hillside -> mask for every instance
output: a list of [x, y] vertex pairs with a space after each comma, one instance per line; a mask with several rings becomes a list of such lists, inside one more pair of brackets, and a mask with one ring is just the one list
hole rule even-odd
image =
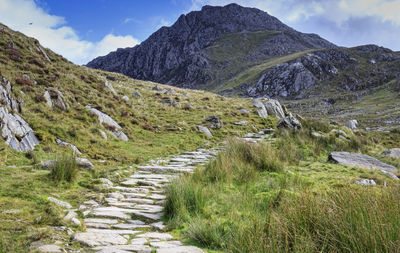
[[[227, 98], [207, 92], [179, 89], [150, 82], [135, 80], [119, 74], [111, 73], [75, 65], [48, 49], [42, 47], [36, 39], [27, 37], [0, 24], [0, 128], [2, 133], [0, 143], [0, 169], [2, 177], [0, 181], [0, 252], [31, 252], [30, 247], [49, 241], [54, 241], [51, 227], [65, 225], [62, 220], [63, 214], [61, 209], [50, 204], [47, 198], [51, 195], [69, 202], [76, 207], [93, 197], [96, 190], [101, 189], [101, 178], [108, 178], [118, 182], [131, 172], [133, 167], [151, 159], [191, 150], [200, 147], [212, 147], [228, 136], [239, 136], [256, 129], [270, 128], [277, 120], [260, 118], [249, 100]], [[82, 153], [79, 157], [88, 159], [94, 166], [94, 171], [80, 170], [77, 181], [70, 183], [53, 181], [48, 170], [37, 169], [40, 163], [52, 159], [61, 159], [72, 152], [71, 143]], [[219, 116], [224, 127], [210, 130], [214, 138], [208, 137], [197, 129], [197, 125], [208, 127], [210, 123], [204, 120], [211, 116]], [[70, 235], [62, 234], [62, 240], [69, 240]], [[247, 121], [245, 125], [235, 125], [234, 122]], [[20, 210], [15, 213], [8, 210]], [[76, 227], [78, 231], [84, 228]]]

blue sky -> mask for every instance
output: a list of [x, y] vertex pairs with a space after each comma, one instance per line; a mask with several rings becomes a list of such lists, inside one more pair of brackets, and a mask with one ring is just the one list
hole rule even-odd
[[29, 36], [37, 38], [44, 46], [51, 49], [77, 64], [84, 64], [98, 56], [104, 55], [119, 48], [132, 47], [144, 40], [162, 26], [172, 25], [180, 15], [195, 10], [200, 10], [205, 4], [222, 6], [234, 2], [244, 6], [259, 8], [278, 18], [283, 22], [302, 32], [316, 33], [338, 45], [345, 46], [353, 46], [365, 44], [376, 44], [400, 51], [400, 0], [78, 0], [0, 0], [0, 22]]

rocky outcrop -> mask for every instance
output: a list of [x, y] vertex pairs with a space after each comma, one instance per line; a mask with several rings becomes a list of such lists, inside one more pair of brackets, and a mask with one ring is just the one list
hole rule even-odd
[[358, 125], [358, 121], [353, 119], [354, 120], [350, 120], [347, 122], [345, 124], [346, 127], [352, 130], [357, 130]]
[[279, 118], [283, 118], [285, 117], [285, 113], [283, 108], [279, 102], [279, 101], [272, 99], [270, 99], [264, 103], [265, 108], [267, 112], [269, 115], [273, 115]]
[[397, 172], [397, 168], [391, 165], [384, 163], [377, 159], [366, 155], [356, 153], [344, 152], [333, 152], [328, 156], [328, 161], [354, 167], [357, 167], [366, 169], [379, 170], [389, 172]]
[[46, 101], [46, 104], [50, 107], [56, 106], [62, 110], [66, 111], [69, 107], [68, 106], [64, 101], [64, 97], [62, 93], [59, 91], [55, 89], [49, 89], [45, 91], [43, 95]]
[[122, 73], [137, 79], [148, 80], [188, 88], [195, 88], [213, 79], [213, 75], [207, 69], [211, 66], [209, 57], [205, 49], [210, 46], [222, 35], [232, 33], [259, 31], [281, 31], [281, 33], [266, 41], [255, 56], [249, 55], [249, 58], [257, 58], [258, 54], [275, 55], [281, 55], [313, 48], [331, 48], [336, 46], [314, 34], [303, 34], [287, 26], [274, 17], [260, 10], [253, 8], [245, 8], [235, 4], [231, 4], [224, 7], [218, 7], [204, 6], [201, 11], [195, 11], [182, 16], [170, 27], [162, 27], [139, 45], [132, 48], [120, 49], [105, 56], [97, 58], [87, 64], [89, 67]]
[[298, 130], [302, 128], [302, 125], [297, 119], [292, 116], [288, 116], [284, 118], [282, 118], [280, 119], [277, 124], [277, 128], [284, 128], [294, 130]]
[[12, 85], [10, 81], [3, 77], [1, 77], [0, 80], [0, 105], [4, 106], [9, 109], [14, 111], [15, 112], [21, 112], [21, 102], [17, 99], [14, 97], [13, 92]]
[[99, 121], [99, 123], [108, 129], [113, 136], [124, 141], [128, 141], [130, 139], [121, 131], [122, 127], [108, 115], [96, 109], [89, 106], [85, 107], [90, 111], [96, 116]]
[[400, 159], [400, 148], [392, 148], [394, 149], [390, 149], [382, 152], [382, 154], [389, 157], [394, 158]]
[[216, 116], [215, 115], [211, 116], [205, 119], [206, 120], [204, 121], [209, 123], [209, 127], [212, 129], [218, 129], [222, 128], [223, 125], [219, 117], [220, 116]]
[[115, 95], [116, 97], [117, 93], [114, 89], [111, 83], [109, 83], [106, 79], [105, 84], [105, 85], [113, 94], [114, 95]]
[[311, 53], [295, 60], [277, 65], [264, 72], [261, 77], [254, 86], [249, 87], [247, 90], [247, 95], [254, 97], [262, 96], [277, 97], [292, 97], [303, 98], [306, 92], [313, 88], [320, 82], [335, 76], [338, 72], [338, 70], [330, 61], [334, 52], [341, 51], [339, 50], [331, 50], [330, 53], [323, 54], [323, 50], [318, 53], [320, 54], [315, 54]]
[[76, 146], [70, 143], [65, 142], [59, 139], [56, 139], [56, 141], [57, 145], [62, 146], [68, 147], [68, 148], [72, 149], [74, 154], [76, 155], [80, 155], [82, 154]]

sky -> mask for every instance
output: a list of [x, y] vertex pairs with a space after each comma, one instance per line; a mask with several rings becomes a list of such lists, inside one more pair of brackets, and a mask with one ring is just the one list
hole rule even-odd
[[399, 51], [400, 47], [400, 0], [234, 0], [87, 0], [0, 0], [0, 22], [29, 36], [37, 38], [43, 46], [47, 47], [77, 64], [85, 64], [96, 57], [104, 55], [119, 48], [132, 47], [143, 41], [160, 27], [172, 25], [180, 15], [196, 10], [200, 10], [203, 5], [216, 5], [221, 6], [231, 3], [236, 3], [243, 6], [259, 8], [276, 17], [286, 24], [302, 32], [318, 34], [322, 37], [338, 45], [347, 47], [368, 44], [375, 44]]

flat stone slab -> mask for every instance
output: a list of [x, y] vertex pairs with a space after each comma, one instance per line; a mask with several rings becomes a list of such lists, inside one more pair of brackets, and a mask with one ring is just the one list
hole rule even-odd
[[204, 253], [204, 251], [199, 248], [192, 246], [177, 246], [179, 247], [163, 248], [157, 249], [156, 253]]
[[151, 242], [150, 245], [151, 246], [155, 248], [172, 248], [180, 246], [182, 246], [182, 242], [178, 241], [160, 241], [156, 242]]
[[52, 197], [48, 197], [48, 200], [53, 203], [61, 207], [68, 208], [66, 209], [70, 209], [72, 208], [71, 204], [68, 203], [54, 198]]
[[144, 198], [148, 195], [147, 194], [141, 193], [125, 193], [124, 191], [123, 195], [129, 198]]
[[183, 167], [162, 166], [138, 166], [137, 168], [141, 170], [151, 171], [155, 173], [159, 173], [174, 172], [191, 172], [196, 167], [191, 166]]
[[136, 205], [135, 208], [136, 209], [141, 210], [139, 211], [144, 211], [154, 213], [161, 212], [164, 208], [162, 206], [156, 205], [152, 205], [138, 204], [140, 205]]
[[102, 233], [92, 232], [84, 232], [82, 233], [77, 233], [73, 235], [72, 239], [84, 245], [91, 247], [96, 246], [119, 245], [126, 244], [128, 240], [119, 234]]
[[103, 229], [109, 229], [111, 228], [109, 224], [99, 223], [85, 223], [86, 227], [88, 228]]
[[400, 148], [392, 148], [394, 149], [390, 149], [382, 152], [383, 155], [394, 158], [400, 159]]
[[165, 195], [155, 194], [150, 194], [152, 195], [148, 196], [148, 198], [156, 200], [161, 200], [166, 199], [166, 196]]
[[127, 235], [131, 235], [135, 234], [140, 233], [140, 231], [126, 230], [120, 229], [122, 230], [116, 229], [90, 229], [92, 228], [88, 229], [87, 230], [88, 233], [105, 234], [114, 234]]
[[141, 198], [126, 198], [128, 199], [124, 199], [121, 201], [126, 202], [141, 204], [153, 204], [154, 202], [154, 200]]
[[174, 238], [169, 234], [167, 233], [152, 232], [148, 232], [146, 233], [137, 235], [136, 237], [141, 238], [157, 239], [160, 240], [170, 240]]
[[112, 225], [112, 228], [119, 229], [131, 229], [144, 228], [148, 228], [151, 226], [147, 225], [142, 225], [130, 224], [122, 223], [120, 224]]
[[90, 216], [99, 217], [110, 218], [114, 218], [126, 220], [131, 218], [132, 217], [122, 212], [118, 211], [102, 211], [98, 210], [90, 213]]
[[139, 217], [143, 217], [148, 219], [155, 220], [155, 221], [160, 220], [163, 215], [163, 213], [154, 213], [156, 214], [149, 213], [139, 212], [135, 212], [135, 215]]
[[135, 193], [142, 193], [147, 194], [149, 190], [144, 188], [135, 188], [119, 186], [115, 186], [117, 187], [113, 187], [112, 189], [117, 190], [122, 192]]
[[118, 220], [112, 219], [103, 219], [91, 218], [88, 218], [84, 219], [84, 222], [87, 223], [95, 223], [112, 224], [117, 224], [118, 222]]
[[38, 252], [47, 253], [54, 253], [63, 252], [62, 248], [60, 246], [52, 244], [48, 244], [50, 245], [44, 245], [40, 246], [37, 248]]
[[128, 252], [147, 253], [151, 253], [151, 249], [150, 247], [146, 245], [134, 244], [130, 244], [128, 245], [117, 245], [113, 246], [99, 247], [93, 248], [93, 250], [103, 253], [121, 253]]
[[375, 158], [369, 156], [356, 153], [344, 152], [333, 152], [329, 155], [328, 160], [334, 163], [337, 163], [349, 166], [352, 166], [366, 169], [379, 170], [383, 170], [391, 172], [396, 172], [397, 168], [391, 165], [386, 164]]
[[164, 230], [166, 226], [161, 220], [160, 222], [156, 222], [151, 224], [150, 225], [155, 228], [160, 230]]

